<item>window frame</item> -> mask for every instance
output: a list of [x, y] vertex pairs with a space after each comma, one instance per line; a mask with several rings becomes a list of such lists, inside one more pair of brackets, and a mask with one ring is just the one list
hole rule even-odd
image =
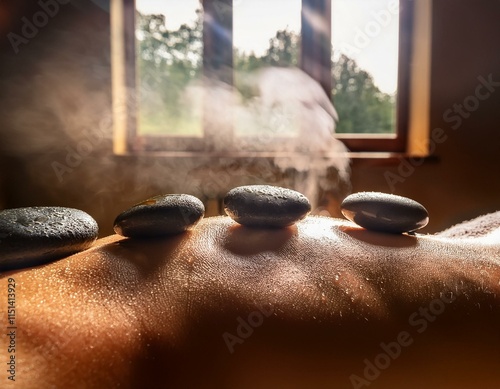
[[[418, 5], [412, 0], [400, 0], [400, 14], [396, 134], [335, 134], [353, 153], [379, 153], [384, 156], [398, 154], [427, 155], [430, 78], [430, 21], [432, 0], [421, 0]], [[164, 153], [181, 156], [193, 153], [220, 154], [216, 144], [211, 141], [210, 128], [204, 127], [204, 137], [184, 137], [164, 135], [139, 135], [137, 130], [137, 87], [135, 21], [135, 0], [111, 0], [114, 133], [114, 152], [119, 155]], [[321, 85], [330, 98], [332, 89], [331, 62], [331, 0], [302, 0], [301, 31], [302, 41], [300, 59], [300, 67]], [[232, 0], [202, 0], [205, 15], [203, 29], [203, 74], [213, 79], [233, 84]], [[320, 17], [327, 32], [320, 33], [318, 29], [310, 25], [304, 13], [305, 8]], [[208, 20], [219, 22], [229, 32], [223, 45], [213, 43], [219, 39]], [[414, 67], [413, 61], [417, 55], [423, 56]], [[262, 150], [262, 154], [277, 155], [271, 150]], [[231, 155], [242, 155], [246, 153], [235, 150]], [[416, 72], [423, 74], [423, 78], [416, 79]], [[415, 24], [420, 34], [417, 40], [415, 32]], [[423, 103], [415, 104], [413, 99], [420, 99]], [[257, 151], [251, 155], [260, 155]]]

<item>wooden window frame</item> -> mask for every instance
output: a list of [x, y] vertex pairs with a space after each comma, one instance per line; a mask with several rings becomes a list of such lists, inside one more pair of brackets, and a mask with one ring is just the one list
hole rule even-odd
[[[432, 0], [400, 0], [399, 58], [396, 134], [336, 134], [337, 138], [343, 141], [352, 153], [379, 153], [387, 157], [397, 154], [427, 156], [430, 82], [430, 24]], [[210, 141], [212, 129], [204, 127], [204, 137], [184, 137], [141, 135], [137, 134], [137, 92], [135, 18], [135, 0], [111, 0], [114, 133], [114, 152], [119, 155], [149, 153], [167, 153], [171, 155], [186, 155], [191, 153], [218, 154], [217, 146]], [[331, 62], [331, 0], [302, 0], [301, 31], [302, 40], [300, 61], [302, 70], [318, 81], [329, 97], [332, 89]], [[203, 0], [204, 13], [203, 40], [203, 74], [209, 78], [233, 84], [232, 0]], [[305, 17], [305, 10], [318, 16], [323, 24], [321, 30], [310, 24], [310, 18]], [[223, 43], [210, 21], [216, 22], [226, 29]], [[277, 155], [270, 150], [262, 150], [262, 155]], [[238, 155], [243, 154], [236, 150], [230, 154]]]

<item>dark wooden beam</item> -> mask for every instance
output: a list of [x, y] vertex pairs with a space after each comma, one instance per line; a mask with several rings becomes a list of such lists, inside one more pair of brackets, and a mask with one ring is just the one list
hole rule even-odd
[[203, 59], [204, 73], [208, 78], [218, 80], [228, 84], [232, 86], [233, 80], [233, 27], [232, 0], [203, 0], [204, 17], [203, 28]]
[[328, 97], [331, 97], [332, 82], [331, 17], [331, 0], [302, 0], [302, 10], [301, 17], [302, 29], [301, 34], [302, 38], [301, 59], [301, 68], [314, 79], [318, 81], [324, 90]]

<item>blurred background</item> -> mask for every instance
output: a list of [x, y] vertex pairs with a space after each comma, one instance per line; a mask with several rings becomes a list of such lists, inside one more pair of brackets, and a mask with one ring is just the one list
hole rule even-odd
[[[136, 202], [161, 193], [191, 193], [205, 201], [208, 216], [221, 213], [220, 200], [228, 189], [236, 185], [265, 182], [295, 188], [312, 196], [319, 213], [339, 216], [338, 203], [350, 192], [367, 191], [389, 192], [412, 198], [422, 203], [430, 212], [430, 223], [423, 232], [433, 233], [458, 222], [500, 209], [500, 184], [497, 175], [500, 164], [500, 0], [433, 0], [430, 129], [442, 128], [447, 140], [435, 146], [431, 156], [402, 171], [401, 158], [361, 158], [353, 153], [345, 158], [343, 145], [335, 140], [323, 140], [332, 123], [322, 124], [314, 110], [306, 111], [319, 133], [307, 132], [302, 138], [338, 153], [338, 159], [316, 166], [308, 156], [305, 160], [275, 157], [270, 153], [259, 158], [226, 156], [215, 158], [194, 151], [190, 155], [147, 153], [120, 155], [113, 154], [112, 61], [109, 1], [36, 1], [0, 2], [0, 209], [39, 205], [55, 205], [79, 208], [91, 214], [99, 223], [102, 235], [110, 235], [115, 216]], [[173, 18], [173, 25], [150, 15], [146, 3], [137, 15], [137, 84], [146, 95], [139, 97], [138, 133], [154, 134], [162, 130], [162, 122], [174, 121], [175, 135], [191, 136], [195, 141], [203, 131], [196, 122], [197, 116], [184, 116], [186, 108], [195, 107], [201, 60], [192, 54], [201, 51], [198, 14], [182, 23]], [[287, 76], [296, 84], [302, 76], [281, 71], [270, 75], [275, 84], [265, 81], [265, 73], [252, 72], [270, 65], [280, 67], [283, 61], [296, 66], [298, 61], [297, 28], [292, 22], [277, 26], [275, 35], [254, 36], [265, 44], [260, 48], [242, 38], [235, 13], [234, 91], [219, 84], [203, 89], [204, 95], [223, 97], [245, 126], [245, 131], [261, 131], [275, 121], [286, 130], [281, 135], [286, 138], [294, 122], [288, 111], [276, 120], [276, 100], [291, 94], [286, 88]], [[362, 109], [353, 102], [351, 92], [340, 83], [333, 84], [334, 104], [340, 117], [336, 132], [365, 132], [363, 124], [369, 122], [373, 131], [383, 133], [394, 131], [395, 92], [392, 77], [383, 77], [383, 69], [371, 68], [367, 59], [338, 54], [333, 56], [335, 76], [353, 84], [363, 82], [366, 103]], [[460, 114], [461, 123], [444, 114], [475, 94], [481, 78], [491, 79], [499, 85], [490, 83], [489, 96]], [[220, 133], [226, 124], [218, 119], [225, 106], [214, 104], [211, 109]], [[164, 47], [173, 47], [184, 56], [181, 62], [161, 54]], [[273, 116], [267, 116], [266, 106], [261, 106], [265, 96], [272, 100]], [[331, 120], [333, 114], [328, 104], [319, 99], [318, 104]], [[262, 82], [272, 91], [283, 89], [281, 95], [263, 94]], [[303, 90], [315, 91], [313, 84], [304, 78]], [[254, 85], [260, 86], [260, 100], [254, 100]], [[279, 105], [280, 109], [297, 112], [293, 105]], [[156, 70], [163, 65], [161, 72], [170, 76], [157, 78]], [[228, 138], [219, 135], [215, 150]], [[33, 30], [26, 27], [26, 21], [39, 23]], [[247, 79], [246, 74], [260, 74], [258, 79]], [[401, 177], [389, 184], [387, 177]], [[141, 74], [151, 76], [146, 82]], [[242, 8], [246, 0], [238, 0]], [[317, 167], [317, 174], [308, 174]]]

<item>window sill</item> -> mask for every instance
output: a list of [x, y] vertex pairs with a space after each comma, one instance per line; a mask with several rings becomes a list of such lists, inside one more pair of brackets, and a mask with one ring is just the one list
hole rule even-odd
[[[143, 151], [145, 152], [124, 153], [115, 155], [118, 157], [129, 158], [145, 157], [152, 158], [214, 158], [218, 159], [229, 158], [239, 159], [262, 158], [291, 158], [306, 157], [305, 154], [298, 152], [280, 152], [264, 151], [260, 152], [254, 151], [202, 151], [198, 152], [188, 151], [157, 151], [159, 152]], [[389, 152], [348, 152], [343, 154], [335, 153], [324, 153], [314, 156], [308, 156], [311, 158], [334, 158], [345, 157], [350, 159], [354, 165], [366, 165], [379, 166], [398, 165], [402, 159], [418, 158], [405, 153]], [[435, 156], [419, 157], [424, 159], [424, 163], [435, 163], [439, 161], [439, 158]]]
[[388, 166], [396, 166], [400, 164], [402, 160], [409, 160], [418, 159], [420, 164], [437, 163], [441, 160], [436, 156], [417, 157], [404, 153], [365, 152], [359, 152], [357, 153], [350, 153], [351, 160], [354, 167], [365, 167]]

